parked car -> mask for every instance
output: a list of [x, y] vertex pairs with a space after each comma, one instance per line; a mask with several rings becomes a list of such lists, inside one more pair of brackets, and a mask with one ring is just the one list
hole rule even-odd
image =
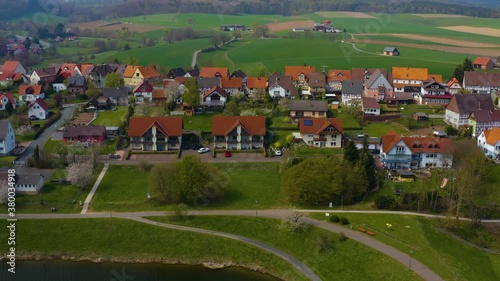
[[282, 155], [282, 151], [278, 149], [275, 149], [274, 152], [275, 156], [281, 156]]
[[181, 146], [181, 148], [185, 150], [190, 148], [190, 145], [186, 143], [183, 143]]
[[193, 145], [192, 149], [195, 150], [200, 150], [198, 149], [203, 148], [203, 146], [199, 144], [194, 144], [196, 145]]
[[28, 118], [32, 121], [34, 121], [38, 120], [40, 119], [36, 116], [33, 115]]
[[227, 157], [231, 157], [232, 156], [231, 152], [227, 151], [225, 151], [224, 156]]
[[203, 147], [198, 149], [198, 153], [202, 154], [205, 153], [209, 152], [209, 148], [205, 148]]

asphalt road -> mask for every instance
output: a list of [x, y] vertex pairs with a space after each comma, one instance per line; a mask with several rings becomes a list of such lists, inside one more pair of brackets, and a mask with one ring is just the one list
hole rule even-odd
[[66, 105], [62, 111], [62, 117], [51, 126], [45, 129], [45, 130], [37, 139], [33, 141], [30, 145], [16, 160], [19, 161], [25, 161], [32, 156], [35, 149], [37, 145], [41, 148], [43, 148], [44, 144], [50, 139], [52, 135], [57, 129], [63, 125], [65, 121], [71, 118], [75, 109], [74, 105], [70, 104], [71, 105]]

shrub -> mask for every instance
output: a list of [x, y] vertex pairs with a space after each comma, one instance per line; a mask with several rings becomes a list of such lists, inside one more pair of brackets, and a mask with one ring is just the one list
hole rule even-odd
[[141, 161], [139, 164], [139, 169], [142, 171], [146, 171], [144, 172], [150, 171], [153, 165], [148, 163], [147, 161]]
[[380, 195], [375, 198], [375, 204], [378, 209], [389, 209], [394, 207], [396, 203], [393, 197], [389, 196]]
[[343, 217], [342, 217], [339, 219], [341, 224], [344, 225], [345, 225], [349, 224], [349, 222], [347, 218]]
[[336, 222], [335, 223], [340, 221], [339, 217], [337, 215], [333, 215], [330, 217], [330, 221], [332, 222]]
[[323, 232], [319, 234], [317, 238], [318, 243], [321, 250], [327, 250], [333, 248], [334, 244], [334, 242], [332, 238], [328, 233], [323, 233]]
[[339, 241], [342, 242], [346, 241], [348, 238], [346, 237], [344, 232], [340, 232], [339, 235]]

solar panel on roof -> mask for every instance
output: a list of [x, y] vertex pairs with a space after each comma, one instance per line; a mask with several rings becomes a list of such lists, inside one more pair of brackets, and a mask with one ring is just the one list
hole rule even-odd
[[313, 124], [313, 120], [304, 120], [304, 126], [312, 126]]

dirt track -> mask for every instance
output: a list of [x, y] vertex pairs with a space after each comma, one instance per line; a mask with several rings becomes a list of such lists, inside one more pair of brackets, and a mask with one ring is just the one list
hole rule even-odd
[[441, 27], [439, 28], [450, 30], [462, 32], [467, 33], [477, 34], [496, 37], [500, 37], [500, 29], [492, 28], [480, 27], [460, 26], [449, 26], [447, 27]]
[[290, 31], [294, 28], [313, 28], [314, 24], [314, 21], [308, 20], [304, 20], [306, 21], [296, 21], [277, 23], [273, 23], [265, 25], [269, 28], [270, 31], [277, 31], [290, 30]]
[[81, 30], [87, 29], [93, 30], [97, 28], [101, 28], [102, 30], [115, 31], [120, 31], [126, 28], [132, 32], [139, 32], [139, 33], [151, 31], [161, 29], [163, 28], [160, 26], [149, 25], [133, 24], [127, 24], [123, 23], [106, 26], [105, 25], [110, 23], [107, 21], [95, 21], [91, 22], [81, 23], [77, 25], [70, 25], [73, 26], [77, 26]]
[[500, 44], [496, 44], [486, 43], [471, 41], [461, 40], [434, 36], [430, 36], [415, 34], [385, 33], [381, 34], [356, 34], [356, 36], [364, 36], [362, 35], [372, 36], [370, 35], [377, 36], [379, 35], [396, 37], [410, 39], [414, 40], [425, 41], [443, 44], [452, 45], [463, 47], [480, 48], [500, 48]]
[[411, 14], [413, 15], [425, 18], [458, 18], [465, 17], [467, 16], [455, 14]]
[[[378, 45], [410, 47], [412, 48], [432, 50], [450, 52], [454, 53], [467, 54], [487, 56], [497, 56], [500, 54], [500, 50], [490, 49], [478, 49], [466, 47], [441, 46], [420, 44], [406, 43], [389, 41], [373, 40], [350, 40], [349, 42], [357, 43], [376, 44]], [[404, 56], [404, 53], [401, 54]]]

